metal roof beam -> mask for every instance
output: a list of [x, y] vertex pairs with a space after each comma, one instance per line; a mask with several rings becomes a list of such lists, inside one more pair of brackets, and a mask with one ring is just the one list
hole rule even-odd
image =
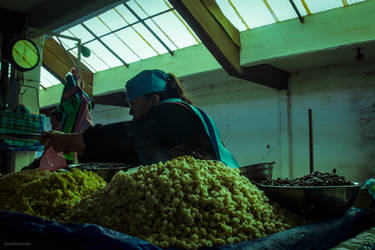
[[[72, 64], [63, 47], [57, 42], [52, 38], [45, 40], [43, 51], [43, 64], [48, 70], [52, 72], [56, 75], [58, 79], [65, 79], [65, 75], [75, 66]], [[84, 86], [83, 88], [88, 95], [92, 96], [93, 82], [93, 73], [85, 65], [81, 63], [81, 70], [80, 75]], [[77, 64], [78, 60], [74, 55], [71, 55], [72, 60]]]
[[304, 19], [302, 15], [300, 13], [293, 0], [289, 0], [290, 3], [297, 15], [301, 23], [304, 23]]
[[30, 27], [50, 31], [60, 32], [74, 26], [102, 13], [122, 3], [129, 1], [130, 0], [82, 0], [78, 1], [74, 0], [66, 0], [62, 1], [44, 1], [37, 6], [28, 14], [28, 18]]
[[[141, 23], [141, 20], [138, 20], [132, 23], [116, 29], [106, 33], [96, 37], [101, 38], [102, 38], [111, 34], [113, 34], [119, 31], [123, 30], [132, 26], [136, 24]], [[154, 15], [144, 18], [143, 21], [148, 20], [171, 11], [170, 9], [163, 11]], [[96, 38], [94, 38], [83, 42], [82, 43], [81, 45], [84, 45], [96, 40]], [[67, 50], [69, 51], [74, 49], [78, 47], [76, 46], [73, 47]]]
[[288, 84], [288, 73], [269, 65], [262, 65], [245, 67], [241, 67], [240, 62], [240, 50], [241, 48], [239, 32], [224, 15], [214, 0], [171, 0], [169, 1], [199, 37], [202, 42], [228, 74], [243, 79], [277, 89], [286, 89]]
[[136, 17], [138, 21], [142, 23], [151, 34], [156, 38], [169, 53], [173, 56], [173, 52], [163, 41], [146, 23], [145, 21], [141, 19], [133, 9], [126, 3], [122, 4]]
[[130, 66], [116, 53], [105, 43], [104, 43], [102, 39], [101, 39], [90, 29], [83, 23], [80, 24], [101, 44], [114, 56], [125, 66], [128, 67]]
[[2, 24], [0, 27], [0, 34], [5, 35], [13, 34], [17, 34], [23, 30], [24, 28], [25, 23], [26, 19], [26, 15], [25, 14], [6, 9], [0, 8], [0, 21]]

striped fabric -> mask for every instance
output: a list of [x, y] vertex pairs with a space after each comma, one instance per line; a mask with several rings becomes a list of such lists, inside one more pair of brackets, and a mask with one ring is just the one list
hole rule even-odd
[[[46, 124], [46, 116], [42, 114], [41, 115], [35, 114], [30, 113], [29, 110], [22, 106], [14, 110], [7, 110], [0, 112], [0, 134], [20, 134], [24, 135], [31, 134], [39, 134], [45, 130]], [[24, 139], [10, 140], [6, 139], [2, 140], [1, 139], [0, 148], [4, 149], [8, 149], [14, 151], [40, 151], [44, 149], [37, 139]]]

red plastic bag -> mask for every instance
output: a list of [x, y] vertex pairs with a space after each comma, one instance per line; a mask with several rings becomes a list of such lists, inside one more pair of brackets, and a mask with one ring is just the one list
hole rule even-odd
[[40, 160], [39, 169], [44, 170], [55, 170], [66, 167], [67, 165], [66, 159], [65, 158], [62, 152], [61, 153], [57, 153], [53, 148], [54, 147], [51, 147], [47, 149]]

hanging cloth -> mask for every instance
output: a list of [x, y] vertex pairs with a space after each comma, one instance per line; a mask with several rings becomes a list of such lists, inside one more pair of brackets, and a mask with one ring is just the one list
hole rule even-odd
[[204, 127], [206, 132], [210, 139], [215, 151], [216, 158], [221, 161], [228, 166], [232, 168], [238, 168], [240, 167], [238, 163], [233, 156], [230, 151], [226, 149], [222, 142], [219, 132], [213, 120], [203, 111], [197, 107], [189, 104], [178, 98], [170, 98], [160, 102], [160, 103], [177, 102], [182, 103], [190, 107], [194, 112], [200, 119]]
[[[79, 77], [76, 70], [72, 68], [72, 72], [68, 72], [65, 77], [65, 83], [58, 110], [63, 113], [63, 118], [61, 127], [61, 131], [67, 133], [78, 133], [82, 132], [89, 127], [93, 125], [93, 122], [90, 114], [91, 104], [91, 99], [83, 89], [78, 85]], [[69, 160], [74, 160], [73, 153], [65, 153], [65, 158]]]
[[67, 133], [74, 133], [74, 128], [81, 103], [80, 99], [76, 92], [77, 84], [72, 73], [69, 72], [65, 77], [65, 83], [60, 102], [58, 110], [63, 113], [63, 118], [62, 122], [61, 131]]
[[93, 125], [92, 118], [90, 114], [91, 104], [91, 99], [84, 90], [83, 91], [79, 85], [78, 87], [78, 81], [79, 77], [74, 75], [74, 71], [68, 73], [65, 78], [66, 82], [63, 91], [59, 107], [59, 111], [63, 113], [64, 115], [62, 123], [62, 131], [66, 133], [78, 133], [82, 132], [89, 127]]
[[93, 124], [92, 118], [90, 113], [91, 105], [91, 99], [87, 94], [87, 93], [80, 88], [77, 88], [77, 93], [80, 98], [81, 102], [80, 108], [78, 113], [77, 116], [75, 127], [73, 132], [77, 133], [81, 133], [89, 127], [94, 125]]

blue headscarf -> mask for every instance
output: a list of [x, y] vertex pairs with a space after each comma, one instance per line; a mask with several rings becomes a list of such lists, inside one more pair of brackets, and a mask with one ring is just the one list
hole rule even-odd
[[169, 76], [166, 72], [159, 70], [144, 70], [131, 79], [126, 83], [126, 88], [127, 98], [129, 102], [136, 97], [141, 96], [147, 94], [164, 91], [168, 90], [167, 89], [167, 81], [169, 80]]

